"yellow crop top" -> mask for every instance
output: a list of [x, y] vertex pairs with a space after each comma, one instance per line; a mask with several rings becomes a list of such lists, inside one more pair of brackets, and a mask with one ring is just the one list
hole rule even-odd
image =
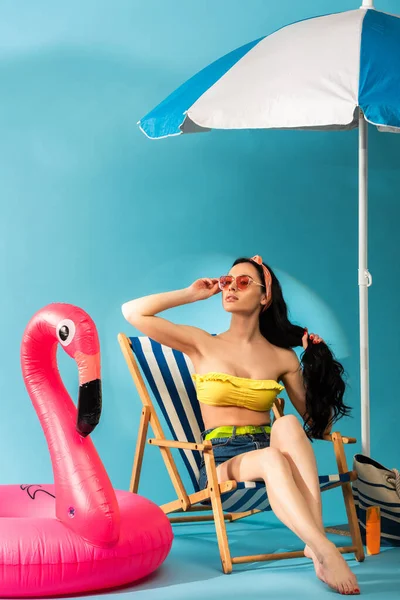
[[274, 380], [257, 380], [229, 375], [223, 373], [211, 372], [203, 375], [193, 374], [191, 378], [195, 381], [198, 400], [202, 403], [215, 406], [235, 406], [245, 408], [256, 411], [265, 412], [269, 411], [272, 407], [275, 399], [280, 391], [286, 389]]

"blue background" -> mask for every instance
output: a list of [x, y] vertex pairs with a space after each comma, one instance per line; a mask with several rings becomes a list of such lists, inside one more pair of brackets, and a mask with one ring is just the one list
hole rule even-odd
[[[357, 132], [298, 132], [282, 131], [216, 132], [153, 142], [140, 133], [135, 122], [181, 83], [216, 58], [291, 21], [315, 15], [360, 7], [360, 1], [324, 1], [204, 0], [200, 3], [179, 0], [72, 0], [68, 2], [3, 0], [0, 7], [0, 179], [1, 183], [0, 264], [2, 333], [1, 354], [0, 483], [52, 482], [52, 470], [43, 433], [22, 381], [19, 358], [21, 337], [28, 320], [39, 308], [53, 301], [71, 302], [87, 310], [97, 323], [102, 347], [104, 402], [102, 421], [92, 437], [116, 488], [128, 488], [141, 406], [117, 343], [117, 332], [136, 333], [123, 319], [119, 306], [137, 296], [186, 286], [199, 276], [217, 276], [227, 271], [235, 257], [259, 253], [278, 272], [293, 320], [326, 338], [349, 373], [347, 400], [353, 407], [353, 418], [340, 421], [340, 431], [360, 438], [357, 257], [358, 234], [357, 207]], [[398, 207], [400, 138], [370, 129], [370, 268], [375, 284], [370, 288], [371, 400], [372, 456], [389, 467], [400, 466], [397, 432], [399, 411], [398, 386], [399, 328]], [[173, 500], [173, 491], [157, 449], [147, 447], [140, 492], [159, 503]], [[221, 332], [229, 323], [217, 297], [205, 302], [176, 309], [169, 314], [173, 320]], [[60, 368], [69, 391], [77, 397], [76, 365], [59, 351]], [[337, 491], [324, 495], [326, 522], [340, 521], [344, 515]], [[334, 470], [333, 449], [325, 442], [315, 444], [321, 472]], [[379, 9], [396, 13], [396, 2], [380, 0]], [[349, 463], [360, 446], [347, 448]]]

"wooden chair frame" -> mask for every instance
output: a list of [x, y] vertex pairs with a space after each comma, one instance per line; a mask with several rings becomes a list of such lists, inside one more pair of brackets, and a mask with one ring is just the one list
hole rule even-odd
[[[231, 557], [225, 521], [232, 522], [260, 512], [259, 510], [251, 510], [237, 513], [223, 512], [220, 494], [235, 490], [237, 485], [235, 480], [218, 483], [212, 444], [208, 439], [203, 444], [175, 441], [166, 439], [154, 406], [133, 353], [130, 340], [125, 334], [119, 333], [118, 340], [123, 354], [143, 405], [129, 490], [134, 493], [138, 492], [139, 482], [146, 440], [150, 445], [158, 446], [177, 495], [177, 499], [161, 506], [165, 514], [199, 512], [212, 510], [212, 515], [190, 515], [169, 518], [171, 523], [214, 521], [223, 572], [231, 573], [232, 565], [258, 561], [264, 561], [303, 557], [305, 552], [301, 551]], [[208, 488], [188, 495], [184, 486], [172, 455], [171, 449], [186, 449], [203, 453], [208, 481]], [[356, 560], [363, 561], [365, 556], [350, 482], [336, 482], [327, 487], [323, 491], [341, 486], [347, 515], [352, 545], [337, 548], [342, 553], [354, 552]], [[333, 443], [339, 475], [349, 471], [343, 444], [351, 444], [356, 442], [356, 438], [344, 437], [338, 432], [323, 436], [325, 440]], [[273, 410], [275, 419], [283, 417], [284, 400], [277, 398]], [[147, 440], [149, 425], [155, 436]], [[357, 479], [356, 471], [352, 471], [350, 478], [352, 482]], [[211, 501], [211, 508], [200, 504], [207, 500]], [[339, 533], [335, 528], [326, 528], [327, 532]]]

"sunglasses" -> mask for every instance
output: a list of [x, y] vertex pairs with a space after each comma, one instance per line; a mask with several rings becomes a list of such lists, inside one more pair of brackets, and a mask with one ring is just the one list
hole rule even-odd
[[262, 287], [266, 287], [262, 284], [257, 282], [251, 277], [247, 275], [241, 275], [234, 277], [229, 275], [219, 277], [219, 289], [223, 290], [230, 286], [235, 279], [237, 289], [242, 291], [246, 289], [253, 283]]

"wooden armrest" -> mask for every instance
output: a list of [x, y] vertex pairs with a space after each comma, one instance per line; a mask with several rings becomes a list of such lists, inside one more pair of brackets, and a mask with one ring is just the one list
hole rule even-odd
[[[357, 442], [357, 439], [355, 438], [350, 437], [346, 436], [341, 436], [343, 444], [353, 444]], [[322, 439], [326, 441], [334, 442], [333, 441], [333, 439], [332, 434], [325, 434]]]
[[161, 439], [150, 438], [148, 441], [149, 444], [156, 446], [162, 447], [175, 448], [188, 450], [192, 450], [201, 451], [208, 450], [213, 447], [209, 440], [205, 440], [203, 444], [192, 443], [188, 442], [176, 441]]
[[276, 420], [283, 416], [284, 416], [284, 405], [285, 403], [283, 398], [276, 398], [272, 407], [273, 412], [274, 416], [274, 420]]

